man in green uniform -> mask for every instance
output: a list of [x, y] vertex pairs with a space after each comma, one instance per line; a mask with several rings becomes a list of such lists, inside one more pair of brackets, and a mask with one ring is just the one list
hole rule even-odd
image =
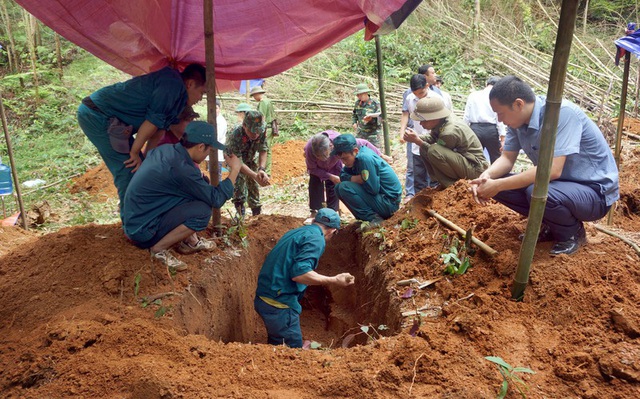
[[423, 128], [430, 130], [428, 134], [421, 136], [411, 129], [407, 129], [404, 136], [404, 140], [420, 146], [420, 155], [430, 175], [439, 182], [441, 190], [461, 179], [476, 179], [489, 165], [483, 153], [483, 148], [478, 138], [468, 125], [451, 114], [450, 110], [446, 108], [441, 98], [437, 97], [425, 97], [417, 102], [416, 107], [411, 116], [413, 120], [418, 121]]
[[341, 182], [337, 184], [335, 189], [337, 197], [343, 202], [357, 219], [370, 222], [370, 225], [377, 225], [392, 216], [399, 208], [402, 191], [402, 186], [397, 176], [389, 164], [367, 147], [358, 147], [355, 136], [349, 134], [344, 134], [334, 138], [332, 155], [337, 155], [344, 165], [340, 177]]
[[212, 146], [221, 149], [225, 147], [216, 140], [216, 134], [212, 125], [202, 121], [190, 122], [186, 128], [179, 144], [163, 145], [151, 150], [141, 166], [132, 178], [124, 198], [123, 227], [126, 235], [140, 248], [149, 249], [152, 259], [161, 261], [169, 267], [177, 271], [185, 270], [187, 266], [170, 253], [169, 248], [179, 243], [178, 252], [189, 253], [213, 248], [212, 242], [197, 238], [196, 232], [204, 230], [207, 226], [211, 217], [212, 207], [220, 208], [232, 195], [233, 187], [241, 166], [240, 159], [232, 155], [224, 157], [230, 169], [229, 176], [215, 188], [205, 181], [197, 165], [205, 159]]
[[[357, 137], [368, 141], [378, 148], [381, 148], [380, 132], [381, 126], [379, 116], [380, 110], [380, 106], [378, 102], [371, 98], [369, 94], [371, 91], [366, 84], [358, 84], [354, 92], [357, 97], [352, 116], [353, 127]], [[377, 116], [371, 116], [373, 115], [377, 114]]]
[[272, 154], [272, 147], [273, 139], [279, 135], [278, 125], [274, 106], [271, 100], [264, 95], [265, 91], [260, 85], [251, 89], [250, 93], [251, 95], [257, 103], [257, 110], [261, 112], [264, 118], [264, 121], [266, 125], [266, 134], [268, 146], [266, 170], [267, 174], [271, 174]]
[[[269, 176], [266, 171], [266, 163], [268, 147], [262, 114], [257, 110], [247, 111], [242, 125], [237, 126], [228, 132], [226, 139], [226, 145], [227, 151], [242, 159], [243, 163], [234, 191], [234, 204], [239, 215], [245, 216], [245, 202], [248, 202], [254, 216], [261, 213], [261, 206], [259, 194], [259, 186], [269, 186]], [[258, 154], [258, 162], [256, 162], [256, 154]]]
[[274, 345], [284, 344], [290, 347], [300, 348], [303, 344], [299, 318], [302, 308], [300, 302], [308, 285], [324, 285], [333, 284], [345, 287], [354, 284], [354, 277], [348, 273], [343, 273], [330, 277], [315, 272], [320, 258], [324, 252], [327, 241], [340, 226], [340, 216], [331, 208], [323, 208], [318, 211], [312, 224], [289, 231], [278, 241], [265, 260], [259, 274], [254, 307], [265, 323], [268, 335], [268, 343]]

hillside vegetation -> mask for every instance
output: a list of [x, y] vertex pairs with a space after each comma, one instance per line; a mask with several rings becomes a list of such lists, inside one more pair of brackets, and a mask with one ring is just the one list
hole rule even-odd
[[[0, 42], [7, 51], [0, 52], [0, 86], [21, 182], [42, 178], [48, 186], [37, 190], [24, 189], [27, 208], [46, 199], [58, 216], [40, 227], [47, 230], [80, 223], [116, 221], [115, 204], [95, 204], [83, 193], [70, 195], [67, 183], [70, 178], [100, 163], [99, 156], [77, 126], [75, 112], [82, 98], [103, 85], [124, 80], [127, 76], [63, 39], [28, 15], [14, 1], [0, 0]], [[467, 93], [482, 86], [489, 75], [517, 74], [529, 82], [539, 94], [545, 92], [554, 46], [560, 2], [536, 0], [480, 0], [480, 12], [476, 18], [475, 0], [454, 1], [424, 1], [397, 31], [381, 38], [384, 62], [390, 132], [394, 141], [400, 113], [401, 94], [411, 76], [421, 64], [430, 63], [444, 79], [445, 89], [451, 93], [456, 110], [462, 111]], [[280, 111], [282, 130], [281, 141], [296, 137], [304, 138], [326, 128], [349, 132], [353, 86], [363, 81], [377, 89], [378, 84], [374, 42], [363, 41], [363, 32], [359, 32], [292, 69], [267, 80], [266, 88]], [[637, 20], [638, 6], [635, 1], [592, 1], [583, 27], [584, 4], [581, 5], [567, 79], [566, 96], [589, 110], [594, 118], [606, 120], [617, 114], [621, 81], [621, 68], [614, 65], [614, 39], [622, 36], [627, 20]], [[223, 108], [230, 121], [236, 120], [231, 110], [244, 98], [235, 93], [223, 93]], [[637, 86], [631, 85], [628, 112], [637, 112]], [[5, 141], [0, 139], [0, 157], [8, 163]], [[630, 81], [637, 81], [637, 63], [634, 59]], [[8, 211], [15, 211], [15, 205], [8, 200]]]

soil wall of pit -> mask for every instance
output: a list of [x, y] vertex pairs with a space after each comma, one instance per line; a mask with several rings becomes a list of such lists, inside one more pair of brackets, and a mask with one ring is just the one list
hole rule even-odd
[[[261, 217], [249, 221], [249, 245], [245, 248], [230, 249], [205, 261], [208, 265], [196, 279], [192, 279], [188, 295], [184, 295], [176, 308], [175, 322], [187, 334], [201, 334], [212, 340], [227, 342], [266, 342], [266, 333], [262, 321], [254, 310], [253, 303], [258, 274], [264, 260], [279, 238], [287, 231], [300, 226], [300, 220], [291, 218], [274, 216]], [[302, 303], [303, 307], [301, 322], [304, 339], [323, 341], [323, 345], [337, 345], [348, 331], [358, 332], [359, 325], [388, 326], [391, 333], [400, 329], [398, 303], [393, 301], [387, 289], [384, 269], [372, 253], [375, 247], [370, 247], [353, 225], [336, 233], [327, 245], [316, 272], [327, 275], [349, 272], [355, 276], [357, 285], [346, 288], [333, 286], [319, 287], [309, 287]], [[274, 232], [253, 237], [251, 231], [257, 230]]]

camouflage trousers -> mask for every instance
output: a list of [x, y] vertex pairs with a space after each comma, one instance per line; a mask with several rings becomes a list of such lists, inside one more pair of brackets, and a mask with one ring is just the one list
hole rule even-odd
[[[234, 204], [243, 204], [247, 202], [250, 208], [256, 208], [261, 206], [259, 192], [259, 185], [255, 180], [241, 173], [237, 177], [235, 188], [234, 186], [234, 195], [233, 200]], [[244, 163], [254, 172], [258, 170], [257, 164], [254, 159]]]
[[381, 132], [378, 130], [370, 132], [364, 132], [360, 130], [358, 130], [358, 132], [356, 136], [358, 138], [364, 139], [368, 141], [382, 151], [383, 147], [381, 147], [381, 146], [383, 142], [381, 138]]

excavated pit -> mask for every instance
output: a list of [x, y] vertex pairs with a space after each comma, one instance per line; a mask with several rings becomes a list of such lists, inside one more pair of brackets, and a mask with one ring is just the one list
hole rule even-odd
[[[370, 325], [376, 328], [382, 324], [388, 327], [385, 334], [392, 334], [400, 330], [399, 303], [393, 301], [387, 286], [383, 265], [379, 264], [362, 241], [362, 235], [355, 231], [356, 226], [349, 226], [332, 237], [319, 263], [317, 272], [327, 275], [348, 272], [355, 276], [356, 284], [348, 288], [331, 286], [309, 286], [302, 301], [301, 327], [303, 339], [319, 342], [324, 347], [339, 347], [347, 334], [358, 332], [361, 325]], [[274, 232], [273, 238], [267, 238], [262, 242], [251, 241], [248, 248], [240, 253], [222, 257], [200, 281], [192, 282], [191, 295], [185, 295], [177, 308], [175, 320], [188, 334], [202, 334], [211, 339], [225, 342], [266, 343], [266, 332], [263, 324], [253, 306], [254, 294], [260, 269], [266, 256], [282, 234]], [[365, 342], [367, 337], [361, 333], [350, 345]]]

